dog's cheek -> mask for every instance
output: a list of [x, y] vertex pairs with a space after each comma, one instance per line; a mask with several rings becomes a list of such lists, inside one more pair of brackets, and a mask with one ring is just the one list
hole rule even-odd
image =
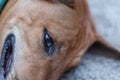
[[34, 60], [30, 60], [30, 58], [28, 61], [24, 61], [24, 66], [23, 64], [20, 69], [19, 67], [17, 70], [17, 76], [19, 80], [48, 80], [49, 77], [52, 69], [51, 64], [51, 62], [49, 60], [37, 59], [34, 58]]

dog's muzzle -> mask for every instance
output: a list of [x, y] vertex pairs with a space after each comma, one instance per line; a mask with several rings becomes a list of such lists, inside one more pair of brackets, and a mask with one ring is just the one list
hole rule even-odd
[[[8, 75], [10, 73], [13, 62], [14, 49], [15, 43], [15, 36], [12, 34], [8, 36], [5, 41], [3, 47], [0, 60], [0, 80], [2, 80], [6, 79], [6, 78]], [[3, 78], [5, 79], [2, 79]]]

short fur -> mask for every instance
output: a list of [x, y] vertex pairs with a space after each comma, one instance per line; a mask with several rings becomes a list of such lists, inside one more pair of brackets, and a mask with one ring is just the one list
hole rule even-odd
[[[8, 77], [7, 76], [7, 80], [58, 80], [59, 77], [67, 70], [78, 65], [79, 64], [82, 57], [86, 51], [93, 43], [98, 42], [102, 43], [103, 44], [107, 47], [111, 49], [113, 49], [113, 48], [109, 46], [109, 45], [96, 31], [94, 23], [89, 10], [89, 7], [86, 0], [73, 0], [73, 4], [69, 6], [69, 4], [66, 5], [66, 3], [55, 0], [9, 0], [2, 13], [1, 12], [0, 21], [0, 51], [2, 51], [3, 44], [5, 39], [8, 34], [12, 33], [15, 35], [16, 39], [15, 49], [14, 56], [14, 64], [10, 73]], [[48, 56], [46, 52], [44, 51], [43, 40], [43, 32], [46, 28], [54, 40], [55, 42], [56, 48], [53, 57]]]

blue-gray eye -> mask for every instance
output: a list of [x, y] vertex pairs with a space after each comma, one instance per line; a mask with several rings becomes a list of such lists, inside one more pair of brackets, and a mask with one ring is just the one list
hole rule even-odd
[[44, 44], [44, 47], [45, 51], [49, 56], [53, 56], [53, 55], [55, 48], [54, 42], [52, 38], [46, 29], [44, 31], [44, 42], [43, 40]]

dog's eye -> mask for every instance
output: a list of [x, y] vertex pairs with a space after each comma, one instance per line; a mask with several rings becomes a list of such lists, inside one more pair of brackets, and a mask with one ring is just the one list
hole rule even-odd
[[48, 55], [51, 56], [53, 55], [55, 48], [54, 42], [52, 38], [49, 34], [47, 30], [45, 28], [44, 33], [44, 42], [43, 40], [44, 44], [44, 48]]
[[74, 0], [58, 0], [61, 2], [72, 8], [74, 7]]
[[[5, 78], [7, 77], [11, 70], [13, 62], [14, 57], [12, 56], [14, 56], [14, 52], [15, 40], [15, 36], [12, 34], [11, 34], [6, 38], [2, 51], [0, 61], [0, 72], [1, 76], [3, 76]], [[3, 78], [2, 80], [4, 80]], [[0, 78], [0, 80], [1, 80], [1, 79]], [[5, 80], [6, 80], [7, 79], [5, 79]]]
[[50, 0], [54, 2], [59, 2], [64, 4], [71, 8], [74, 8], [74, 0]]

